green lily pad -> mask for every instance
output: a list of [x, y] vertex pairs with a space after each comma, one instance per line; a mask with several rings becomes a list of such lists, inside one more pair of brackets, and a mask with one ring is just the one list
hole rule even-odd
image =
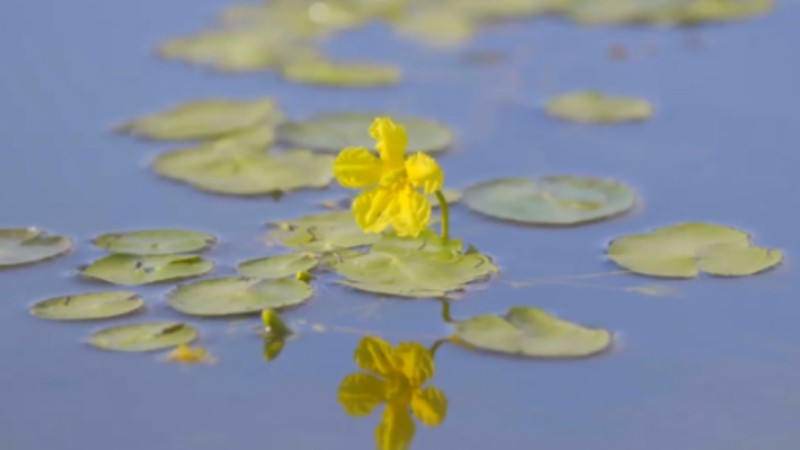
[[470, 187], [465, 192], [465, 201], [468, 207], [480, 213], [491, 217], [524, 223], [553, 226], [562, 225], [576, 225], [595, 221], [624, 213], [634, 206], [636, 198], [635, 193], [625, 185], [614, 181], [590, 177], [555, 176], [538, 179], [516, 178], [506, 178], [493, 180]]
[[150, 323], [139, 323], [112, 327], [103, 329], [93, 334], [89, 339], [90, 344], [101, 349], [126, 352], [146, 352], [160, 350], [184, 344], [189, 344], [197, 338], [198, 334], [196, 329], [188, 325], [177, 322], [154, 322]]
[[194, 35], [177, 37], [164, 42], [159, 49], [159, 56], [165, 59], [181, 61], [213, 67], [222, 72], [249, 72], [269, 68], [281, 62], [288, 47], [286, 40], [271, 34], [252, 29], [242, 29], [238, 30], [218, 30]]
[[72, 249], [72, 244], [69, 238], [59, 236], [50, 236], [35, 227], [30, 228], [8, 229], [0, 229], [0, 268], [27, 265], [63, 255]]
[[[358, 147], [373, 148], [375, 143], [369, 132], [370, 127], [376, 117], [385, 116], [384, 113], [341, 112], [320, 114], [302, 122], [291, 122], [279, 127], [279, 139], [301, 147], [330, 152], [337, 152], [347, 147]], [[438, 123], [429, 120], [404, 116], [397, 116], [392, 119], [397, 123], [405, 126], [407, 131], [409, 140], [408, 151], [436, 152], [445, 150], [453, 143], [454, 137], [450, 129]]]
[[648, 101], [632, 97], [608, 95], [599, 92], [589, 91], [581, 91], [562, 95], [550, 101], [546, 106], [545, 110], [548, 115], [565, 120], [582, 123], [591, 123], [606, 124], [633, 121], [639, 121], [649, 119], [653, 114], [653, 107]]
[[432, 298], [445, 296], [451, 292], [463, 289], [468, 284], [488, 277], [499, 271], [490, 258], [472, 249], [464, 251], [461, 241], [451, 240], [445, 243], [432, 231], [422, 233], [421, 237], [410, 239], [397, 237], [393, 235], [384, 235], [366, 252], [352, 252], [340, 258], [331, 258], [326, 261], [331, 269], [346, 279], [339, 281], [339, 283], [359, 290], [382, 294], [416, 298], [428, 297]]
[[713, 275], [730, 277], [751, 275], [768, 269], [780, 263], [783, 257], [781, 250], [755, 247], [750, 244], [750, 235], [734, 228], [706, 223], [690, 222], [657, 229], [651, 233], [625, 236], [612, 242], [608, 249], [608, 257], [617, 264], [635, 273], [661, 277], [692, 278], [697, 276], [701, 271]]
[[295, 220], [275, 223], [267, 234], [265, 239], [269, 243], [277, 243], [296, 250], [314, 252], [326, 252], [369, 245], [379, 240], [381, 235], [364, 233], [354, 221], [351, 211], [333, 211], [319, 214], [307, 215]]
[[82, 270], [82, 275], [120, 285], [140, 285], [175, 280], [203, 275], [211, 271], [214, 263], [195, 255], [142, 255], [112, 254], [93, 263]]
[[274, 279], [294, 276], [296, 273], [310, 270], [317, 266], [318, 262], [317, 258], [313, 254], [303, 253], [291, 253], [289, 254], [267, 257], [244, 262], [238, 265], [237, 269], [240, 274], [246, 277], [266, 279]]
[[160, 255], [193, 252], [205, 250], [215, 242], [215, 237], [207, 234], [194, 231], [164, 229], [166, 230], [146, 230], [104, 234], [94, 240], [95, 245], [112, 253], [118, 253], [136, 255]]
[[478, 349], [535, 358], [580, 358], [600, 353], [608, 349], [613, 339], [612, 333], [604, 329], [586, 327], [560, 319], [538, 308], [520, 307], [512, 307], [505, 316], [489, 315], [481, 315], [454, 323], [456, 336], [463, 342]]
[[215, 142], [195, 149], [180, 150], [162, 154], [154, 162], [152, 166], [155, 171], [162, 176], [187, 183], [200, 190], [223, 195], [247, 196], [264, 195], [307, 188], [322, 188], [328, 186], [333, 179], [333, 156], [316, 154], [305, 150], [295, 150], [276, 154], [252, 151], [229, 142]]
[[445, 7], [424, 9], [412, 14], [403, 16], [394, 21], [394, 28], [399, 34], [435, 47], [453, 47], [465, 44], [472, 39], [476, 31], [477, 24], [470, 16], [454, 14], [451, 8]]
[[311, 297], [313, 290], [309, 284], [290, 278], [271, 280], [255, 278], [239, 277], [241, 278], [224, 278], [205, 280], [180, 286], [168, 294], [168, 302], [171, 307], [186, 314], [201, 316], [222, 316], [260, 313], [265, 309], [275, 309], [284, 308], [300, 304]]
[[283, 120], [283, 116], [274, 101], [270, 99], [263, 99], [248, 101], [221, 99], [211, 99], [185, 103], [172, 109], [136, 119], [119, 127], [116, 131], [139, 135], [158, 140], [190, 140], [214, 138], [233, 133], [259, 125], [266, 127], [273, 127]]
[[54, 320], [83, 320], [102, 319], [121, 316], [135, 312], [144, 306], [144, 300], [134, 292], [95, 292], [85, 294], [61, 296], [39, 302], [32, 306], [30, 311], [32, 315], [40, 318]]
[[764, 14], [774, 8], [775, 0], [661, 0], [657, 1], [647, 0], [573, 0], [569, 7], [569, 15], [571, 19], [583, 24], [596, 25], [636, 23], [644, 23], [668, 25], [693, 24], [711, 22], [724, 22], [744, 19]]
[[351, 87], [370, 87], [387, 86], [399, 83], [401, 76], [400, 70], [396, 67], [391, 65], [366, 62], [333, 62], [323, 59], [314, 58], [310, 59], [299, 59], [282, 65], [282, 75], [293, 82], [328, 86]]

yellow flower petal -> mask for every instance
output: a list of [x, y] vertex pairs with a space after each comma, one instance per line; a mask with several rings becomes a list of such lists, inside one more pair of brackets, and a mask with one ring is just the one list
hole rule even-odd
[[428, 387], [414, 393], [411, 400], [411, 408], [414, 414], [425, 426], [432, 427], [440, 425], [444, 420], [446, 416], [448, 403], [445, 394], [437, 388], [433, 387]]
[[411, 342], [405, 342], [399, 344], [396, 348], [394, 353], [396, 364], [403, 375], [408, 381], [410, 386], [415, 389], [421, 386], [434, 375], [434, 362], [428, 349], [419, 343]]
[[377, 337], [367, 336], [361, 340], [355, 352], [354, 358], [356, 363], [362, 368], [383, 376], [388, 376], [395, 371], [394, 356], [394, 350], [389, 343]]
[[398, 206], [393, 191], [385, 187], [380, 187], [362, 193], [355, 198], [351, 208], [357, 224], [367, 233], [381, 233], [391, 222], [394, 213]]
[[363, 188], [372, 186], [378, 184], [381, 178], [383, 169], [381, 161], [372, 153], [366, 149], [362, 148], [346, 148], [340, 152], [333, 164], [334, 175], [342, 186], [350, 188]]
[[384, 381], [375, 376], [363, 373], [357, 373], [346, 376], [343, 380], [338, 390], [338, 400], [348, 414], [352, 416], [367, 416], [379, 405], [385, 400], [385, 392]]
[[375, 119], [370, 129], [370, 135], [377, 141], [376, 148], [380, 152], [380, 157], [388, 166], [395, 167], [402, 166], [405, 158], [405, 154], [408, 143], [408, 137], [404, 126], [395, 124], [389, 117], [380, 117]]
[[401, 403], [390, 403], [385, 409], [380, 423], [376, 429], [376, 445], [379, 450], [408, 450], [415, 434], [415, 426], [410, 414], [406, 405]]
[[423, 153], [418, 152], [407, 159], [405, 163], [408, 178], [413, 186], [423, 189], [425, 193], [433, 193], [440, 190], [444, 183], [444, 174], [435, 159]]
[[415, 190], [409, 184], [397, 193], [394, 201], [396, 202], [390, 210], [391, 216], [391, 223], [400, 237], [416, 237], [427, 228], [431, 214], [431, 206], [426, 197]]

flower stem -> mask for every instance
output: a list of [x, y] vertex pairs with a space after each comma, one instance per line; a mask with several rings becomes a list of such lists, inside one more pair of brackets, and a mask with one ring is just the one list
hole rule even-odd
[[440, 205], [441, 213], [441, 236], [444, 241], [447, 241], [449, 238], [449, 208], [446, 200], [441, 190], [435, 192], [437, 198]]

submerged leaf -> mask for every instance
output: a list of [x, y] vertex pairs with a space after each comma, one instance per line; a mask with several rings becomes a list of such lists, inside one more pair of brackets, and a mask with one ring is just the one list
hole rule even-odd
[[153, 322], [151, 323], [139, 323], [112, 327], [103, 329], [91, 335], [88, 342], [92, 345], [101, 349], [128, 352], [143, 352], [159, 350], [190, 343], [198, 337], [197, 329], [183, 323], [173, 322]]
[[144, 300], [134, 292], [95, 292], [85, 294], [61, 296], [39, 302], [32, 306], [30, 311], [32, 315], [40, 318], [54, 320], [87, 320], [108, 318], [126, 315], [135, 312], [144, 306]]
[[94, 240], [94, 245], [114, 253], [142, 255], [158, 255], [193, 252], [204, 250], [215, 242], [215, 237], [210, 235], [194, 231], [184, 230], [146, 230], [104, 234]]
[[334, 211], [319, 214], [307, 215], [295, 220], [276, 223], [268, 233], [265, 240], [270, 243], [277, 243], [298, 250], [314, 252], [326, 252], [368, 245], [377, 241], [381, 237], [376, 234], [365, 234], [354, 221], [352, 213], [348, 211]]
[[626, 236], [613, 241], [608, 248], [608, 255], [611, 260], [627, 269], [639, 274], [666, 277], [691, 278], [697, 276], [701, 271], [715, 276], [742, 276], [751, 275], [769, 269], [782, 261], [782, 254], [781, 250], [753, 247], [750, 243], [750, 236], [746, 233], [731, 227], [695, 222], [690, 222], [658, 229], [649, 234], [638, 234]]
[[244, 276], [253, 278], [272, 279], [288, 277], [298, 273], [310, 270], [317, 266], [318, 262], [317, 258], [313, 254], [303, 253], [293, 253], [289, 254], [281, 255], [257, 259], [244, 262], [238, 265], [237, 269], [240, 274]]
[[282, 70], [283, 76], [292, 81], [307, 84], [347, 87], [373, 87], [394, 85], [400, 81], [401, 74], [398, 68], [391, 65], [366, 62], [333, 62], [318, 58], [300, 59], [283, 65]]
[[617, 182], [598, 178], [569, 176], [554, 176], [536, 180], [524, 178], [508, 178], [492, 180], [468, 188], [465, 193], [465, 201], [468, 207], [480, 213], [500, 219], [540, 225], [576, 225], [602, 219], [621, 214], [631, 209], [635, 203], [635, 194], [629, 187]]
[[205, 274], [211, 271], [214, 263], [195, 255], [140, 255], [112, 254], [93, 263], [82, 270], [82, 275], [112, 283], [123, 285], [138, 285], [168, 281], [197, 276]]
[[505, 316], [481, 315], [454, 323], [457, 338], [467, 344], [483, 350], [537, 358], [577, 358], [590, 356], [605, 351], [611, 344], [613, 335], [608, 331], [603, 329], [589, 328], [559, 319], [538, 308], [520, 307], [512, 307]]
[[212, 364], [216, 362], [216, 359], [203, 347], [191, 347], [187, 344], [180, 344], [171, 352], [166, 356], [165, 360], [169, 362], [173, 362], [185, 364], [197, 364], [201, 363]]
[[290, 278], [271, 280], [241, 277], [242, 278], [224, 278], [205, 280], [180, 286], [169, 293], [168, 302], [171, 307], [186, 314], [201, 316], [219, 316], [261, 313], [265, 309], [278, 309], [298, 305], [311, 297], [313, 290], [309, 284]]
[[72, 247], [72, 242], [67, 237], [46, 235], [43, 231], [31, 226], [30, 228], [8, 229], [0, 229], [0, 268], [31, 264], [59, 256], [68, 252]]
[[592, 91], [582, 91], [562, 95], [550, 101], [545, 108], [548, 115], [561, 119], [582, 123], [613, 123], [631, 121], [638, 121], [648, 119], [653, 115], [653, 108], [648, 101], [632, 97], [614, 96]]

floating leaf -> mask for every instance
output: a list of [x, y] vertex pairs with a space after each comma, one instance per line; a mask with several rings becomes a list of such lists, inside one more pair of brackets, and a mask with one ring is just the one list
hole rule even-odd
[[[346, 147], [359, 147], [372, 148], [375, 140], [369, 135], [368, 131], [375, 118], [387, 114], [378, 113], [341, 112], [339, 113], [327, 113], [315, 116], [308, 120], [301, 122], [288, 123], [279, 128], [279, 139], [286, 141], [299, 146], [323, 151], [338, 152]], [[451, 130], [439, 123], [424, 119], [402, 116], [396, 116], [392, 119], [397, 123], [406, 127], [409, 139], [408, 148], [413, 151], [435, 152], [447, 149], [452, 143], [454, 138]]]
[[273, 100], [267, 99], [244, 101], [221, 99], [210, 99], [186, 103], [174, 108], [137, 119], [118, 128], [120, 132], [135, 134], [158, 140], [189, 140], [215, 138], [256, 126], [273, 127], [284, 118]]
[[267, 242], [276, 243], [298, 250], [316, 252], [325, 252], [368, 245], [378, 241], [380, 235], [364, 233], [355, 222], [350, 211], [334, 211], [319, 214], [307, 215], [295, 220], [276, 223], [268, 233], [266, 237]]
[[538, 358], [576, 358], [589, 356], [605, 351], [612, 343], [612, 333], [603, 329], [589, 328], [562, 320], [540, 309], [525, 307], [512, 307], [505, 316], [481, 315], [455, 323], [455, 331], [458, 338], [466, 344], [484, 350]]
[[207, 65], [224, 72], [248, 72], [272, 67], [282, 61], [291, 46], [286, 44], [286, 40], [271, 34], [252, 29], [250, 30], [224, 30], [174, 38], [164, 43], [159, 50], [159, 55], [166, 59], [183, 61], [196, 64]]
[[393, 85], [400, 81], [401, 74], [399, 69], [391, 65], [365, 62], [333, 62], [317, 58], [311, 60], [301, 59], [283, 65], [282, 70], [283, 76], [292, 81], [308, 84], [348, 87], [372, 87]]
[[395, 28], [401, 35], [438, 47], [452, 47], [465, 44], [474, 36], [476, 24], [470, 17], [454, 14], [449, 7], [424, 9], [414, 14], [404, 16], [394, 22]]
[[290, 253], [292, 254], [281, 255], [262, 258], [244, 262], [238, 265], [237, 269], [240, 274], [244, 276], [253, 278], [272, 279], [288, 277], [293, 276], [298, 273], [310, 270], [317, 266], [318, 262], [317, 258], [313, 254], [301, 253]]
[[657, 229], [651, 233], [630, 235], [615, 240], [609, 246], [608, 255], [611, 260], [633, 272], [645, 275], [665, 277], [691, 278], [697, 276], [700, 271], [717, 276], [743, 276], [750, 275], [769, 269], [782, 261], [782, 254], [781, 250], [753, 247], [750, 243], [750, 236], [746, 233], [731, 227], [695, 222], [690, 222]]
[[764, 14], [774, 8], [775, 0], [661, 0], [657, 1], [647, 0], [577, 0], [570, 3], [569, 14], [570, 18], [580, 23], [594, 25], [636, 23], [645, 23], [674, 25], [739, 20]]
[[140, 255], [112, 254], [95, 262], [81, 271], [83, 275], [111, 283], [123, 285], [139, 285], [180, 279], [202, 275], [211, 271], [214, 266], [211, 262], [195, 255]]
[[648, 101], [632, 97], [607, 95], [599, 92], [589, 91], [583, 91], [565, 94], [555, 98], [548, 103], [545, 109], [548, 115], [561, 119], [582, 123], [613, 123], [631, 121], [638, 121], [648, 119], [653, 115], [653, 108]]
[[0, 268], [24, 265], [38, 262], [66, 254], [72, 247], [72, 243], [67, 237], [46, 235], [43, 231], [31, 226], [30, 228], [8, 229], [0, 229]]
[[228, 142], [216, 142], [196, 148], [171, 152], [160, 155], [153, 163], [153, 169], [162, 176], [185, 182], [200, 190], [219, 194], [244, 196], [263, 195], [306, 188], [320, 188], [328, 186], [333, 178], [332, 166], [334, 157], [327, 155], [321, 155], [303, 150], [290, 151], [277, 154], [249, 151]]
[[158, 255], [193, 252], [204, 250], [215, 242], [215, 237], [210, 235], [198, 232], [185, 230], [146, 230], [104, 234], [94, 240], [94, 245], [114, 253], [141, 255]]
[[629, 187], [617, 182], [598, 178], [566, 176], [544, 177], [538, 180], [523, 178], [506, 178], [493, 180], [468, 188], [465, 193], [465, 201], [468, 207], [482, 214], [505, 220], [542, 225], [575, 225], [603, 219], [623, 213], [631, 209], [635, 203], [635, 194]]
[[126, 315], [135, 312], [144, 306], [144, 300], [134, 292], [95, 292], [85, 294], [56, 297], [36, 303], [30, 310], [31, 314], [40, 318], [54, 320], [87, 320], [108, 318]]
[[89, 339], [90, 344], [101, 349], [128, 352], [145, 352], [159, 350], [190, 343], [198, 337], [197, 329], [185, 324], [176, 322], [154, 322], [152, 323], [141, 323], [117, 326], [103, 329], [93, 334]]
[[220, 316], [261, 313], [265, 309], [276, 309], [297, 305], [310, 298], [313, 292], [311, 286], [304, 282], [289, 278], [274, 280], [243, 277], [239, 278], [224, 278], [205, 280], [180, 286], [168, 294], [168, 302], [171, 307], [186, 314], [201, 316]]
[[409, 239], [400, 238], [392, 235], [385, 235], [366, 252], [355, 252], [339, 259], [332, 258], [327, 261], [331, 269], [346, 279], [338, 282], [355, 289], [383, 294], [407, 297], [442, 297], [453, 291], [462, 289], [470, 283], [487, 277], [499, 271], [490, 258], [472, 249], [464, 252], [460, 241], [452, 240], [445, 243], [431, 231], [427, 231], [417, 238]]

